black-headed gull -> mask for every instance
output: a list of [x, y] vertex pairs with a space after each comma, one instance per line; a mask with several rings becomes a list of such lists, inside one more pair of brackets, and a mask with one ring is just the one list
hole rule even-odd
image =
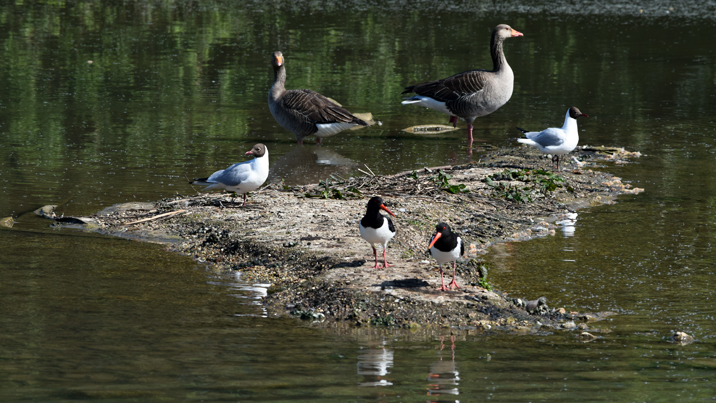
[[395, 216], [383, 203], [382, 197], [374, 196], [368, 201], [366, 212], [359, 224], [360, 233], [362, 238], [369, 242], [373, 250], [375, 261], [375, 269], [380, 268], [378, 264], [377, 255], [375, 244], [381, 244], [383, 248], [384, 268], [392, 266], [387, 263], [386, 256], [386, 251], [387, 243], [394, 237], [396, 230], [390, 218], [380, 214], [380, 210], [383, 210], [395, 217]]
[[271, 60], [274, 71], [274, 83], [269, 92], [268, 98], [269, 108], [276, 121], [284, 128], [294, 133], [298, 143], [302, 144], [305, 137], [311, 135], [315, 136], [320, 144], [321, 138], [331, 136], [358, 125], [368, 126], [367, 122], [353, 115], [349, 111], [333, 102], [324, 96], [314, 91], [306, 89], [285, 90], [286, 72], [282, 52], [275, 51]]
[[464, 245], [461, 238], [452, 232], [448, 224], [444, 223], [438, 223], [436, 227], [436, 233], [431, 239], [429, 246], [429, 250], [432, 256], [438, 262], [441, 276], [441, 286], [437, 290], [447, 291], [449, 290], [444, 283], [442, 264], [445, 263], [453, 262], [453, 277], [449, 287], [459, 288], [456, 282], [455, 276], [456, 260], [464, 254]]
[[243, 205], [246, 205], [246, 193], [258, 189], [265, 181], [269, 172], [269, 153], [267, 147], [263, 144], [258, 143], [252, 149], [244, 154], [254, 156], [253, 160], [235, 164], [223, 170], [217, 171], [207, 178], [194, 179], [190, 184], [208, 186], [202, 190], [217, 189], [224, 189], [239, 194], [243, 194]]
[[579, 140], [577, 122], [577, 117], [590, 117], [583, 113], [576, 107], [572, 106], [568, 110], [566, 114], [564, 124], [562, 128], [549, 128], [539, 132], [529, 132], [518, 127], [517, 129], [524, 133], [527, 138], [523, 138], [517, 139], [518, 142], [538, 148], [542, 153], [549, 154], [553, 154], [553, 169], [556, 161], [556, 169], [559, 170], [559, 155], [567, 154], [575, 149]]
[[414, 92], [415, 96], [405, 99], [401, 104], [406, 105], [411, 104], [423, 106], [450, 115], [450, 123], [456, 126], [458, 118], [462, 119], [468, 124], [469, 146], [473, 143], [473, 123], [476, 118], [487, 115], [495, 111], [509, 101], [513, 92], [514, 74], [507, 62], [503, 50], [503, 41], [508, 38], [524, 36], [504, 23], [496, 27], [492, 33], [490, 47], [493, 64], [493, 70], [473, 70], [460, 73], [444, 79], [406, 87], [402, 94]]

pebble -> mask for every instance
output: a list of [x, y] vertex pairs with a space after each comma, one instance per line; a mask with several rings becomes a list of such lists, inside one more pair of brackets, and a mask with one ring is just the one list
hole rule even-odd
[[673, 341], [683, 345], [691, 344], [694, 340], [694, 338], [690, 335], [684, 332], [675, 332], [672, 338]]
[[581, 332], [578, 336], [579, 340], [583, 342], [589, 342], [595, 340], [597, 337], [590, 333], [586, 332]]

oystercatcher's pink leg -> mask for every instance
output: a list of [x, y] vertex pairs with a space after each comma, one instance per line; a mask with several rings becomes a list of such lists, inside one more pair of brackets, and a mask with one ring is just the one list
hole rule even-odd
[[393, 266], [387, 263], [386, 255], [386, 251], [384, 247], [383, 251], [384, 263], [384, 268], [391, 267]]
[[444, 291], [449, 291], [449, 290], [445, 285], [444, 283], [443, 270], [441, 266], [441, 264], [439, 264], [440, 273], [441, 277], [441, 287], [437, 288], [437, 290]]
[[375, 262], [374, 269], [378, 269], [380, 268], [378, 264], [377, 257], [377, 253], [376, 248], [372, 245], [370, 246], [372, 247], [374, 254]]
[[456, 282], [455, 277], [455, 272], [456, 262], [453, 262], [453, 277], [451, 282], [448, 286], [452, 289], [453, 287], [457, 289], [459, 287]]

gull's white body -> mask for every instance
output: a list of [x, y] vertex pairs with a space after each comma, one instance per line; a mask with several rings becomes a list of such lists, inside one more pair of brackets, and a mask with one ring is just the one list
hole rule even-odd
[[564, 125], [560, 128], [549, 128], [539, 132], [528, 132], [524, 133], [527, 138], [521, 138], [516, 141], [538, 148], [542, 152], [546, 154], [551, 154], [564, 155], [574, 150], [579, 142], [578, 129], [576, 119], [572, 118], [568, 110], [565, 117]]

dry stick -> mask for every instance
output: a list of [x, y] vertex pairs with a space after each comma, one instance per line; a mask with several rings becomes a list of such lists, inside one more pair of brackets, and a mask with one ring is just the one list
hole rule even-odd
[[192, 199], [186, 198], [182, 199], [179, 199], [172, 201], [167, 202], [168, 205], [184, 202], [191, 200]]
[[187, 211], [188, 210], [181, 209], [179, 210], [178, 210], [166, 213], [160, 214], [159, 215], [143, 219], [128, 223], [122, 224], [125, 225], [130, 225], [145, 222], [154, 220], [174, 215], [181, 213], [186, 213]]
[[366, 172], [359, 168], [357, 168], [357, 170], [363, 173], [368, 176], [375, 176], [373, 175], [372, 175], [367, 172]]
[[368, 164], [364, 164], [364, 165], [369, 172], [370, 172], [372, 176], [376, 176], [373, 172], [367, 165]]

